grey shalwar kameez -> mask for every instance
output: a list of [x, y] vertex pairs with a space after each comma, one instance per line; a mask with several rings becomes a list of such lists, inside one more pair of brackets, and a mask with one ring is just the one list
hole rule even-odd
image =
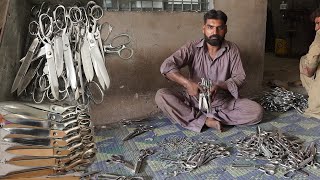
[[177, 91], [169, 89], [159, 89], [156, 95], [155, 100], [159, 108], [167, 115], [185, 128], [193, 131], [200, 132], [205, 123], [206, 117], [212, 117], [224, 124], [228, 125], [251, 124], [255, 124], [261, 121], [263, 112], [263, 108], [257, 103], [248, 99], [239, 98], [238, 89], [244, 82], [246, 76], [242, 64], [238, 47], [234, 43], [224, 40], [221, 47], [217, 53], [215, 59], [212, 59], [207, 51], [206, 44], [203, 38], [189, 43], [185, 45], [178, 50], [165, 60], [161, 66], [160, 70], [163, 75], [172, 72], [179, 72], [182, 67], [189, 66], [189, 78], [195, 82], [200, 82], [202, 78], [210, 79], [214, 84], [221, 81], [226, 83], [228, 90], [219, 90], [213, 98], [211, 103], [212, 113], [206, 114], [203, 113], [197, 118], [198, 108], [198, 103], [197, 98], [189, 96], [187, 92], [183, 90]]

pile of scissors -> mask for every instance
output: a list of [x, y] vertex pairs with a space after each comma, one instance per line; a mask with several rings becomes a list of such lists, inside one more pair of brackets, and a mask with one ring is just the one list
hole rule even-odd
[[12, 102], [1, 102], [0, 107], [5, 110], [11, 113], [2, 116], [8, 123], [1, 128], [9, 133], [1, 139], [15, 144], [4, 151], [11, 154], [11, 158], [6, 160], [6, 164], [24, 167], [27, 167], [27, 169], [19, 171], [8, 172], [4, 178], [34, 177], [60, 174], [64, 174], [72, 170], [78, 170], [86, 167], [94, 161], [97, 152], [97, 148], [94, 142], [94, 133], [87, 106], [64, 106], [26, 103]]
[[[35, 103], [40, 103], [46, 98], [51, 101], [61, 101], [67, 98], [86, 104], [91, 100], [97, 104], [103, 102], [104, 92], [110, 85], [110, 79], [105, 62], [105, 54], [116, 53], [123, 59], [127, 59], [131, 58], [133, 54], [133, 50], [127, 46], [131, 41], [131, 37], [126, 34], [121, 34], [113, 38], [108, 45], [106, 42], [112, 30], [112, 26], [106, 22], [99, 25], [98, 20], [102, 18], [104, 13], [102, 8], [93, 1], [89, 1], [84, 7], [76, 5], [68, 7], [62, 5], [50, 6], [43, 2], [40, 6], [34, 6], [31, 11], [33, 19], [29, 25], [29, 32], [33, 39], [26, 55], [21, 60], [21, 65], [14, 80], [11, 91], [20, 95], [25, 91], [27, 96], [31, 95]], [[108, 24], [108, 31], [106, 39], [101, 37], [101, 30]]]

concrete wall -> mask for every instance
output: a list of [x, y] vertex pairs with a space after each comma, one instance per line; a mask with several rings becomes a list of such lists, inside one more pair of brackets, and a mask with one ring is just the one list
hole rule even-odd
[[[110, 37], [123, 32], [130, 34], [133, 38], [132, 48], [134, 49], [135, 53], [132, 59], [128, 61], [122, 60], [115, 55], [107, 55], [107, 67], [111, 77], [111, 88], [107, 90], [105, 100], [102, 105], [93, 106], [93, 117], [98, 124], [108, 122], [117, 121], [123, 118], [142, 116], [156, 110], [153, 98], [157, 89], [164, 87], [174, 86], [159, 74], [159, 68], [164, 59], [169, 56], [182, 45], [187, 42], [203, 36], [201, 28], [203, 24], [203, 13], [177, 12], [173, 13], [161, 12], [106, 12], [101, 22], [107, 21], [115, 27]], [[266, 23], [266, 14], [267, 2], [264, 0], [246, 0], [246, 2], [235, 0], [215, 0], [215, 8], [220, 9], [226, 12], [229, 18], [228, 23], [228, 32], [226, 39], [233, 41], [241, 48], [243, 62], [247, 75], [247, 84], [241, 92], [245, 95], [250, 95], [260, 89], [263, 76], [264, 48]]]

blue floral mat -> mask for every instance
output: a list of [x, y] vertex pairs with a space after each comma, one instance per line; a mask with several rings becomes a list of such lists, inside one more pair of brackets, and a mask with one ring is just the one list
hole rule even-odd
[[[158, 114], [148, 118], [145, 124], [155, 126], [154, 130], [147, 132], [132, 139], [124, 142], [122, 140], [125, 136], [134, 130], [135, 126], [123, 126], [119, 123], [115, 124], [110, 124], [105, 127], [96, 127], [95, 132], [95, 136], [98, 150], [97, 159], [90, 167], [89, 171], [101, 171], [101, 174], [107, 173], [130, 176], [136, 176], [122, 164], [116, 163], [107, 163], [106, 160], [110, 158], [113, 154], [121, 154], [125, 159], [134, 165], [138, 158], [140, 149], [151, 148], [157, 151], [162, 143], [167, 139], [177, 137], [190, 139], [196, 141], [203, 141], [221, 144], [222, 143], [229, 147], [233, 147], [231, 142], [255, 133], [258, 125], [264, 130], [268, 130], [277, 128], [284, 132], [295, 136], [305, 141], [305, 145], [313, 141], [317, 144], [320, 144], [320, 120], [304, 117], [298, 114], [294, 111], [290, 111], [285, 113], [265, 113], [263, 121], [259, 124], [254, 126], [233, 126], [227, 127], [223, 133], [219, 133], [212, 129], [205, 129], [200, 133], [196, 133], [182, 128], [179, 124], [175, 124], [162, 114]], [[231, 156], [223, 158], [218, 158], [213, 160], [209, 163], [198, 168], [188, 173], [184, 173], [173, 176], [167, 174], [168, 169], [165, 163], [155, 154], [148, 157], [143, 163], [141, 171], [138, 175], [148, 179], [202, 179], [243, 179], [247, 180], [252, 179], [285, 179], [283, 175], [286, 172], [277, 171], [275, 175], [269, 176], [259, 170], [252, 168], [232, 168], [231, 164], [235, 162], [239, 162], [239, 158], [236, 157], [236, 148], [231, 148]], [[307, 167], [303, 169], [310, 174], [307, 178], [304, 174], [298, 174], [292, 179], [320, 179], [320, 170], [311, 167]]]

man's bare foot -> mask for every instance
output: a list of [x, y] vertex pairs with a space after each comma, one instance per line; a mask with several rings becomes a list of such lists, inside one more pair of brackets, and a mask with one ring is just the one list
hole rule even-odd
[[205, 122], [206, 126], [211, 127], [209, 128], [213, 128], [220, 132], [222, 132], [222, 130], [221, 123], [218, 121], [216, 119], [207, 117], [207, 118]]

